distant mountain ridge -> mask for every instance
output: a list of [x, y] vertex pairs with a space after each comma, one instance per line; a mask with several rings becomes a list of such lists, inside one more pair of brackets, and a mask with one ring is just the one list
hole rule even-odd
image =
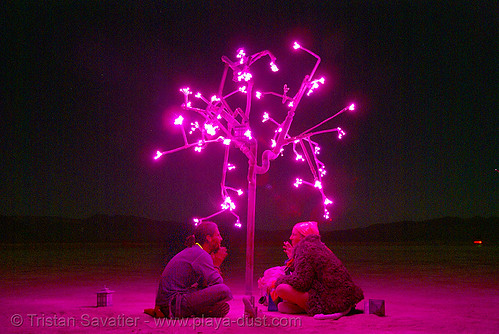
[[[72, 243], [81, 242], [114, 242], [137, 243], [152, 243], [157, 242], [181, 245], [188, 234], [192, 232], [192, 224], [161, 221], [131, 216], [118, 216], [96, 215], [85, 219], [71, 219], [56, 217], [10, 216], [0, 216], [0, 224], [2, 231], [0, 238], [0, 243], [64, 242]], [[417, 222], [409, 221], [381, 224], [376, 224], [361, 228], [333, 231], [326, 231], [322, 233], [322, 239], [333, 242], [338, 241], [365, 242], [372, 241], [385, 242], [427, 241], [454, 242], [471, 242], [481, 239], [484, 243], [499, 244], [499, 217], [484, 218], [480, 217], [468, 218], [445, 217]], [[255, 234], [256, 241], [263, 244], [281, 242], [289, 237], [290, 230], [272, 231], [257, 230]], [[228, 227], [220, 226], [222, 234], [228, 243], [240, 244], [245, 243], [246, 235], [244, 228], [236, 231]]]

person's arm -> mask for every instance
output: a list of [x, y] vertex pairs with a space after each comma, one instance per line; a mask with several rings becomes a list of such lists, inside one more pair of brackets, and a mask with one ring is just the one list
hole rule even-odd
[[294, 260], [294, 272], [290, 275], [284, 275], [280, 277], [276, 280], [275, 286], [283, 283], [288, 284], [297, 290], [302, 291], [307, 291], [311, 288], [313, 281], [315, 272], [314, 270], [313, 259], [310, 255], [309, 250], [297, 249], [297, 253]]
[[210, 254], [212, 258], [214, 267], [218, 272], [221, 276], [222, 274], [220, 267], [222, 263], [227, 256], [228, 255], [227, 250], [225, 247], [221, 247], [215, 252], [210, 253]]
[[192, 264], [194, 271], [198, 273], [202, 277], [204, 282], [206, 282], [206, 286], [209, 286], [223, 283], [223, 280], [218, 270], [215, 268], [212, 257], [208, 253], [203, 250], [198, 257]]

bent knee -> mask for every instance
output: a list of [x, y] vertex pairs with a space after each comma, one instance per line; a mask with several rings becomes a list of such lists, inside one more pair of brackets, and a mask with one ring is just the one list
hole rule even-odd
[[275, 290], [277, 295], [281, 297], [286, 295], [291, 291], [294, 289], [288, 284], [284, 283], [282, 283], [277, 286]]
[[220, 284], [220, 287], [219, 287], [221, 295], [225, 298], [222, 299], [229, 300], [233, 299], [232, 293], [230, 289], [227, 285], [223, 284]]

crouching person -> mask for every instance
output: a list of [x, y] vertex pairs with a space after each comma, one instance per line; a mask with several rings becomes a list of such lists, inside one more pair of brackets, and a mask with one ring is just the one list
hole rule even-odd
[[278, 305], [278, 310], [283, 313], [307, 313], [318, 319], [337, 319], [353, 310], [356, 304], [364, 298], [361, 288], [354, 284], [350, 275], [345, 267], [327, 246], [321, 241], [316, 222], [303, 222], [295, 225], [290, 238], [291, 243], [285, 242], [283, 247], [290, 260], [290, 274], [280, 276], [275, 283], [276, 289], [272, 292], [273, 298], [283, 300]]
[[147, 309], [143, 312], [155, 317], [183, 318], [188, 317], [222, 317], [226, 316], [230, 308], [227, 302], [232, 299], [232, 293], [221, 277], [220, 266], [227, 255], [226, 247], [221, 247], [222, 238], [216, 224], [212, 222], [201, 222], [195, 229], [194, 234], [188, 237], [186, 241], [187, 248], [175, 255], [167, 264], [162, 274], [157, 293], [155, 309]]

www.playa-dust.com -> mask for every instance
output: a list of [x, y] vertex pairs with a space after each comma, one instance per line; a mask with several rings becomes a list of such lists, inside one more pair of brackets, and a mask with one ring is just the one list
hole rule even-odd
[[301, 327], [302, 325], [301, 318], [297, 317], [292, 318], [282, 317], [268, 317], [264, 315], [262, 316], [253, 318], [245, 317], [241, 317], [234, 319], [228, 317], [220, 318], [212, 318], [206, 317], [172, 319], [164, 318], [154, 318], [154, 320], [149, 322], [154, 324], [157, 327], [191, 327], [195, 329], [199, 327], [207, 327], [217, 329], [224, 327]]

